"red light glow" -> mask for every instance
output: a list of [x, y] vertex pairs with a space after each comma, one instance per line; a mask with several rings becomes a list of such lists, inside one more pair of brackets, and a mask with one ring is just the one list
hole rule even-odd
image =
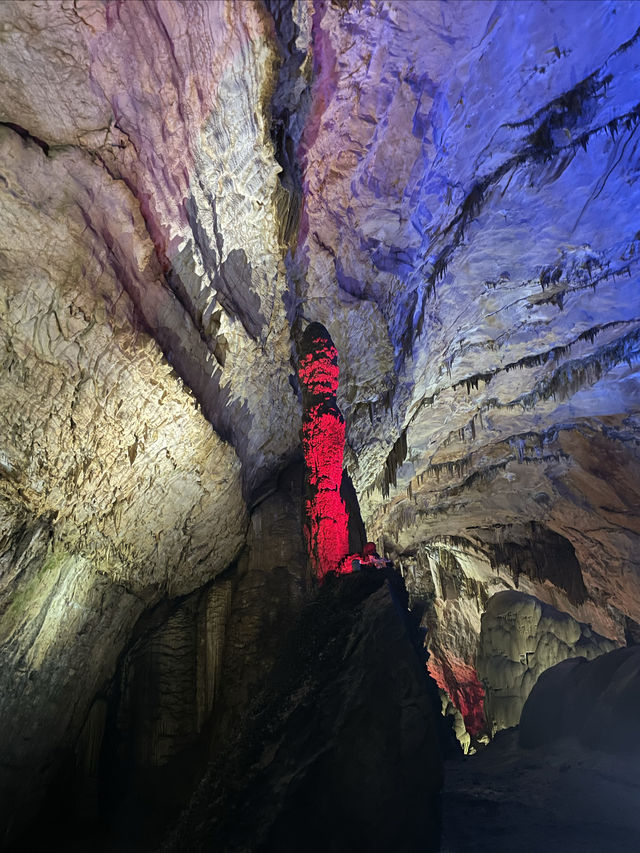
[[478, 678], [476, 671], [472, 666], [457, 658], [441, 659], [437, 658], [432, 654], [427, 662], [428, 670], [440, 688], [448, 694], [453, 704], [460, 712], [463, 718], [466, 730], [472, 735], [478, 735], [485, 728], [484, 705], [485, 691]]
[[348, 514], [340, 493], [342, 479], [345, 430], [345, 424], [337, 405], [336, 395], [339, 378], [337, 351], [324, 327], [314, 323], [307, 328], [303, 337], [298, 374], [303, 392], [302, 444], [305, 462], [306, 494], [305, 506], [307, 546], [312, 569], [320, 580], [330, 571], [343, 572], [350, 571], [350, 563], [344, 560], [348, 553]]
[[309, 393], [313, 395], [336, 395], [339, 381], [339, 367], [337, 361], [337, 351], [333, 345], [328, 345], [321, 339], [317, 339], [312, 342], [316, 348], [314, 352], [309, 353], [300, 360], [299, 374], [300, 380], [304, 385]]

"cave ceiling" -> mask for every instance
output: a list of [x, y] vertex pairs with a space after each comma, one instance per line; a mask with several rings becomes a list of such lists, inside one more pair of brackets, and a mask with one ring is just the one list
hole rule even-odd
[[[581, 565], [590, 601], [571, 610], [609, 636], [620, 636], [620, 613], [640, 622], [639, 506], [639, 130], [640, 4], [629, 2], [403, 2], [399, 0], [145, 3], [52, 0], [0, 3], [0, 542], [9, 566], [0, 579], [4, 596], [18, 574], [28, 603], [38, 561], [28, 554], [54, 549], [67, 584], [81, 580], [89, 599], [101, 583], [115, 582], [142, 607], [164, 595], [186, 594], [225, 569], [242, 549], [251, 509], [280, 470], [300, 453], [301, 402], [296, 376], [296, 344], [309, 321], [325, 324], [339, 351], [341, 374], [339, 403], [346, 421], [346, 460], [370, 534], [393, 555], [415, 554], [425, 540], [462, 541], [482, 551], [506, 540], [523, 545], [535, 523], [570, 541]], [[18, 637], [23, 617], [14, 613], [3, 626], [3, 638]]]

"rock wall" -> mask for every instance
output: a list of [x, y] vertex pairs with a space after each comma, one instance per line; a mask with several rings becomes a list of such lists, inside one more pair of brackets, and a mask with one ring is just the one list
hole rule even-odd
[[523, 703], [540, 674], [558, 661], [573, 655], [595, 656], [615, 648], [621, 639], [609, 639], [593, 631], [593, 624], [611, 625], [608, 614], [600, 614], [592, 600], [581, 600], [582, 578], [580, 567], [566, 540], [539, 526], [509, 531], [524, 544], [510, 540], [485, 551], [460, 538], [444, 538], [420, 547], [415, 557], [397, 556], [413, 608], [420, 616], [429, 655], [428, 667], [443, 693], [443, 713], [452, 716], [460, 742], [468, 749], [471, 735], [476, 737], [518, 724]]
[[[2, 7], [3, 49], [0, 71], [1, 122], [16, 146], [29, 136], [43, 164], [32, 177], [30, 198], [41, 200], [52, 185], [64, 191], [56, 206], [61, 219], [74, 212], [82, 222], [81, 238], [96, 241], [143, 321], [223, 437], [232, 440], [247, 463], [246, 484], [256, 485], [291, 448], [295, 433], [289, 426], [298, 404], [289, 392], [290, 337], [282, 296], [286, 291], [280, 234], [283, 190], [277, 177], [280, 170], [269, 135], [267, 106], [274, 88], [277, 59], [272, 22], [261, 5], [214, 2], [126, 4], [70, 1], [37, 4], [7, 3]], [[21, 227], [13, 244], [13, 251], [29, 258], [29, 228]], [[65, 236], [38, 242], [45, 262]], [[277, 410], [269, 401], [279, 399]]]
[[[3, 219], [0, 237], [0, 425], [0, 513], [2, 674], [2, 816], [11, 823], [30, 813], [76, 741], [96, 691], [106, 691], [140, 613], [167, 596], [183, 595], [203, 585], [233, 562], [244, 543], [248, 517], [242, 489], [262, 477], [293, 446], [288, 428], [268, 437], [252, 423], [271, 424], [277, 411], [289, 427], [297, 403], [288, 386], [289, 333], [273, 282], [284, 290], [276, 216], [277, 170], [261, 107], [271, 88], [274, 54], [268, 21], [255, 4], [242, 4], [235, 18], [224, 4], [80, 4], [54, 1], [43, 4], [7, 3], [0, 10], [0, 188]], [[231, 378], [240, 365], [259, 364], [254, 395]], [[254, 461], [243, 471], [237, 449], [251, 445]], [[270, 413], [254, 417], [246, 410], [249, 397]]]
[[28, 530], [20, 543], [26, 548], [17, 562], [22, 582], [12, 593], [2, 617], [3, 650], [0, 671], [0, 713], [2, 736], [0, 783], [0, 817], [3, 838], [19, 831], [37, 812], [46, 793], [63, 765], [73, 761], [73, 752], [96, 693], [105, 689], [115, 670], [118, 658], [143, 607], [139, 598], [120, 585], [98, 573], [86, 559], [58, 550], [48, 550], [48, 534], [37, 546], [35, 539], [28, 540]]
[[163, 850], [205, 850], [216, 844], [228, 851], [334, 850], [339, 851], [435, 850], [439, 848], [439, 819], [437, 796], [442, 780], [437, 715], [424, 671], [407, 630], [406, 611], [395, 606], [392, 593], [380, 575], [363, 572], [326, 582], [317, 597], [309, 603], [287, 641], [267, 692], [255, 695], [247, 730], [237, 730], [223, 755], [218, 757]]
[[[155, 849], [168, 825], [177, 818], [206, 770], [208, 764], [242, 728], [255, 696], [266, 688], [268, 678], [280, 656], [287, 633], [296, 621], [313, 585], [302, 532], [304, 467], [300, 461], [288, 467], [252, 509], [246, 543], [234, 565], [208, 583], [186, 596], [163, 600], [146, 609], [138, 599], [133, 624], [121, 625], [122, 614], [114, 611], [110, 596], [111, 580], [103, 579], [102, 641], [97, 647], [91, 635], [82, 650], [84, 671], [63, 671], [81, 651], [68, 638], [77, 626], [68, 620], [67, 648], [53, 648], [56, 673], [43, 672], [55, 685], [60, 728], [55, 730], [41, 708], [41, 689], [33, 676], [26, 680], [27, 688], [15, 697], [10, 672], [5, 674], [6, 704], [19, 698], [25, 706], [20, 713], [33, 716], [30, 726], [17, 714], [11, 731], [13, 755], [25, 764], [22, 776], [6, 768], [6, 833], [17, 849], [57, 845], [62, 849], [85, 849], [101, 844], [139, 849]], [[63, 703], [71, 696], [77, 703], [70, 727]], [[66, 569], [47, 568], [53, 584], [60, 583]], [[36, 812], [41, 818], [29, 825], [28, 817]], [[99, 664], [102, 680], [96, 683], [95, 671]], [[57, 753], [49, 752], [55, 736]], [[91, 577], [83, 564], [81, 577]]]
[[[637, 226], [629, 212], [637, 207], [637, 128], [638, 7], [606, 3], [569, 3], [407, 3], [321, 4], [313, 19], [315, 73], [311, 113], [302, 141], [304, 206], [298, 254], [307, 273], [308, 297], [347, 360], [340, 404], [353, 454], [350, 466], [369, 532], [389, 554], [409, 565], [425, 546], [434, 553], [445, 540], [459, 539], [471, 581], [482, 580], [484, 595], [515, 585], [622, 643], [628, 619], [638, 622], [640, 566], [638, 560]], [[433, 669], [452, 685], [471, 684], [482, 605], [465, 592], [436, 605], [427, 626]]]

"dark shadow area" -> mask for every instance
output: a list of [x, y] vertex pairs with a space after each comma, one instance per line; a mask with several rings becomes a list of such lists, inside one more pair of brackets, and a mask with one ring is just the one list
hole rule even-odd
[[389, 851], [425, 853], [439, 849], [438, 793], [441, 783], [440, 745], [438, 741], [439, 709], [433, 705], [425, 670], [408, 635], [406, 613], [385, 574], [374, 569], [350, 575], [329, 576], [292, 630], [266, 690], [257, 698], [236, 737], [215, 760], [163, 851], [248, 850], [270, 853], [285, 851]]
[[523, 535], [524, 541], [509, 541], [493, 546], [491, 557], [494, 567], [501, 565], [508, 566], [517, 585], [519, 576], [523, 574], [534, 581], [548, 580], [560, 589], [564, 590], [572, 603], [581, 605], [587, 598], [587, 591], [584, 583], [580, 566], [573, 547], [567, 539], [544, 525], [531, 521], [526, 527]]
[[446, 762], [443, 798], [443, 836], [441, 853], [605, 853], [635, 853], [640, 847], [640, 817], [638, 811], [638, 799], [640, 795], [640, 773], [635, 760], [586, 750], [575, 741], [565, 740], [527, 751], [518, 746], [518, 730], [511, 729], [499, 734], [487, 748], [473, 756]]

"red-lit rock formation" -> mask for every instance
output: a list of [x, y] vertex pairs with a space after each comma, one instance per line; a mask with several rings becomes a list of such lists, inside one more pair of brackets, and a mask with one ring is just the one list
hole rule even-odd
[[479, 735], [486, 726], [484, 711], [484, 705], [485, 691], [474, 668], [460, 659], [444, 660], [431, 657], [428, 663], [429, 672], [440, 688], [448, 694], [453, 704], [461, 713], [467, 732], [472, 735]]
[[341, 565], [349, 550], [348, 515], [340, 491], [342, 479], [345, 432], [345, 423], [337, 405], [336, 396], [339, 378], [337, 351], [327, 330], [320, 323], [312, 323], [306, 329], [301, 343], [299, 377], [303, 391], [302, 443], [305, 461], [305, 484], [306, 488], [305, 509], [305, 533], [312, 570], [319, 579], [330, 571], [344, 571]]

